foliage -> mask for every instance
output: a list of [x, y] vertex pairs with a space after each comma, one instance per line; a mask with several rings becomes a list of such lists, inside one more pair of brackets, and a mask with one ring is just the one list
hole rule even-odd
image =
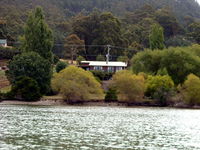
[[123, 70], [125, 71], [120, 71], [116, 73], [113, 77], [113, 81], [112, 86], [116, 88], [119, 98], [119, 100], [124, 101], [130, 102], [134, 102], [141, 101], [143, 99], [145, 90], [145, 81], [143, 76], [135, 75], [134, 76], [131, 72], [127, 71]]
[[76, 59], [77, 64], [79, 65], [81, 62], [81, 61], [85, 61], [85, 58], [82, 56], [78, 56]]
[[72, 65], [73, 63], [74, 57], [76, 57], [80, 51], [84, 51], [85, 49], [84, 45], [84, 41], [82, 40], [80, 40], [80, 39], [77, 35], [73, 34], [65, 38], [65, 45], [64, 43], [65, 51], [65, 52], [66, 57], [69, 53], [71, 60]]
[[117, 59], [117, 61], [126, 62], [126, 64], [129, 60], [130, 59], [126, 56], [119, 56]]
[[199, 105], [200, 103], [200, 78], [197, 76], [193, 74], [192, 74], [188, 75], [188, 76], [186, 80], [179, 90], [180, 90], [181, 94], [183, 97], [183, 99], [186, 104], [193, 105]]
[[96, 57], [96, 61], [105, 61], [105, 56], [101, 55], [99, 55]]
[[30, 101], [39, 100], [41, 96], [40, 92], [40, 88], [36, 80], [33, 79], [29, 77], [23, 76], [24, 77], [19, 77], [17, 78], [15, 83], [13, 84], [15, 85], [12, 85], [11, 93], [13, 94], [15, 98], [18, 98], [26, 101]]
[[0, 59], [11, 59], [16, 55], [20, 53], [20, 51], [16, 49], [12, 48], [8, 48], [0, 47]]
[[118, 97], [117, 99], [117, 93], [116, 89], [112, 88], [109, 88], [107, 92], [106, 91], [105, 102], [113, 102], [117, 101]]
[[28, 52], [33, 51], [38, 53], [39, 55], [53, 63], [53, 57], [52, 53], [53, 43], [53, 37], [51, 29], [48, 26], [45, 22], [42, 8], [41, 7], [37, 7], [34, 12], [30, 13], [28, 20], [25, 27], [25, 31], [23, 43], [23, 47], [24, 51]]
[[172, 92], [174, 89], [174, 83], [170, 76], [166, 75], [162, 76], [160, 75], [156, 75], [158, 76], [149, 76], [146, 82], [146, 88], [145, 95], [150, 97], [150, 98], [158, 100], [159, 104], [163, 106], [167, 105], [167, 101], [169, 97], [170, 97]]
[[137, 73], [141, 72], [148, 73], [153, 75], [157, 75], [158, 70], [165, 68], [170, 76], [171, 76], [175, 84], [183, 83], [186, 78], [188, 74], [193, 73], [200, 75], [199, 66], [200, 68], [200, 57], [198, 57], [200, 50], [198, 45], [195, 49], [192, 48], [196, 46], [191, 46], [193, 47], [187, 47], [183, 48], [179, 47], [175, 48], [171, 48], [163, 50], [153, 50], [155, 51], [146, 50], [135, 55], [132, 60], [132, 67], [133, 71]]
[[188, 35], [193, 39], [199, 44], [200, 44], [200, 22], [194, 22], [196, 23], [192, 23], [189, 27], [189, 31]]
[[53, 57], [53, 64], [57, 64], [59, 61], [59, 57], [58, 56], [54, 54]]
[[94, 70], [92, 71], [91, 71], [94, 76], [101, 80], [110, 80], [112, 78], [113, 74], [114, 73], [109, 72], [97, 71], [99, 70]]
[[67, 102], [75, 102], [80, 101], [89, 100], [91, 96], [96, 95], [102, 95], [103, 93], [100, 83], [97, 81], [91, 73], [80, 68], [78, 68], [73, 66], [69, 66], [69, 67], [65, 69], [59, 73], [54, 75], [53, 79], [52, 80], [52, 86], [53, 90], [60, 93]]
[[38, 54], [34, 52], [29, 52], [27, 53], [23, 53], [14, 57], [12, 61], [8, 64], [9, 71], [7, 71], [7, 76], [10, 80], [12, 84], [13, 85], [20, 76], [24, 76], [29, 77], [37, 81], [38, 84], [40, 88], [40, 92], [43, 94], [47, 93], [50, 88], [50, 82], [52, 73], [51, 70], [51, 65], [49, 61], [43, 58]]
[[167, 47], [172, 47], [170, 46], [175, 47], [181, 46], [179, 47], [186, 46], [191, 46], [192, 42], [187, 39], [185, 38], [187, 37], [181, 36], [175, 36], [171, 37], [165, 41], [166, 48]]
[[163, 29], [160, 25], [154, 24], [152, 27], [149, 39], [150, 47], [152, 50], [157, 49], [163, 49], [164, 47], [164, 40]]
[[68, 65], [66, 62], [60, 61], [56, 64], [56, 72], [58, 73], [62, 70], [66, 68]]

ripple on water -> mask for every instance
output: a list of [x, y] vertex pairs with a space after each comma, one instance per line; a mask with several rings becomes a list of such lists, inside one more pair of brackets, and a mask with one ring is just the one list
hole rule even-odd
[[0, 107], [0, 149], [49, 149], [70, 149], [74, 150], [78, 149], [89, 150], [95, 150], [106, 149], [111, 150], [152, 149], [152, 150], [159, 149], [167, 150], [170, 149], [200, 149], [200, 128], [199, 124], [200, 118], [200, 110], [175, 109], [147, 108], [134, 108], [84, 107], [59, 107], [19, 106], [5, 105]]

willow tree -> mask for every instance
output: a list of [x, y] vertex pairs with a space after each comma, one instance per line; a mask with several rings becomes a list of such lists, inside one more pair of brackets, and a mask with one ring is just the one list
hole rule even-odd
[[37, 53], [44, 58], [48, 60], [52, 63], [53, 57], [52, 51], [53, 45], [53, 36], [52, 31], [45, 22], [45, 19], [42, 8], [41, 7], [37, 7], [33, 12], [31, 12], [28, 18], [28, 20], [25, 27], [25, 33], [23, 39], [24, 40], [23, 47], [24, 51], [29, 52], [29, 51], [33, 51]]
[[162, 27], [160, 25], [156, 24], [155, 23], [152, 27], [151, 32], [149, 38], [150, 47], [152, 50], [157, 49], [164, 49], [164, 35], [163, 31], [164, 32]]

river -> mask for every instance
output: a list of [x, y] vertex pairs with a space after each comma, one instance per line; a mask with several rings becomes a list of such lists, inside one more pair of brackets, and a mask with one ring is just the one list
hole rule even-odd
[[66, 106], [33, 106], [11, 105], [0, 105], [0, 150], [16, 150], [20, 149], [37, 150], [49, 150], [53, 149], [57, 150], [61, 149], [74, 150], [145, 150], [191, 150], [200, 149], [200, 110], [181, 109], [159, 108], [134, 108], [112, 107], [88, 107]]

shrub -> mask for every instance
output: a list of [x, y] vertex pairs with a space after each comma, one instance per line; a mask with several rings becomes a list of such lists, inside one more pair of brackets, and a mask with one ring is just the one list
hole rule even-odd
[[59, 62], [59, 57], [58, 56], [54, 54], [53, 57], [53, 63], [56, 64]]
[[20, 51], [12, 48], [8, 48], [0, 47], [0, 59], [12, 59], [15, 55], [20, 54]]
[[40, 55], [34, 52], [30, 52], [26, 53], [23, 53], [14, 57], [12, 61], [8, 64], [9, 71], [5, 72], [8, 77], [12, 85], [15, 84], [16, 80], [20, 77], [23, 76], [29, 77], [37, 81], [38, 84], [40, 88], [40, 93], [45, 94], [49, 91], [50, 87], [50, 82], [52, 74], [52, 71], [50, 62], [41, 57]]
[[168, 73], [172, 78], [175, 84], [183, 83], [188, 75], [191, 73], [196, 73], [194, 74], [200, 75], [200, 69], [199, 71], [200, 65], [200, 59], [195, 52], [189, 51], [187, 50], [190, 50], [190, 46], [186, 48], [173, 48], [162, 50], [153, 50], [155, 51], [148, 50], [138, 53], [133, 57], [132, 62], [132, 68], [136, 73], [143, 72], [148, 73], [154, 75], [156, 75], [159, 70], [165, 68]]
[[67, 102], [76, 102], [81, 101], [88, 100], [92, 97], [90, 96], [102, 95], [103, 93], [101, 86], [101, 85], [94, 77], [91, 73], [80, 68], [74, 67], [75, 66], [71, 66], [54, 75], [53, 79], [52, 80], [52, 87], [54, 91], [60, 93]]
[[156, 76], [149, 76], [146, 82], [146, 93], [145, 91], [146, 96], [148, 96], [153, 99], [156, 99], [160, 105], [164, 106], [167, 105], [167, 101], [170, 96], [171, 96], [172, 92], [174, 89], [174, 83], [170, 76], [166, 75], [162, 76], [158, 75]]
[[180, 90], [181, 94], [183, 97], [184, 102], [190, 105], [194, 105], [198, 104], [199, 106], [200, 102], [200, 78], [194, 75], [195, 74], [192, 74], [188, 75], [187, 79], [181, 87]]
[[133, 75], [131, 72], [127, 71], [123, 70], [125, 71], [120, 71], [116, 73], [113, 77], [113, 81], [112, 86], [114, 86], [116, 89], [120, 100], [130, 102], [134, 102], [142, 100], [144, 96], [145, 86], [145, 81], [143, 76], [137, 75]]
[[76, 59], [77, 64], [79, 65], [81, 62], [81, 61], [85, 61], [85, 58], [82, 56], [78, 56]]
[[19, 77], [15, 83], [12, 87], [11, 92], [14, 96], [14, 97], [24, 100], [28, 101], [32, 101], [40, 99], [41, 95], [40, 93], [40, 89], [37, 82], [33, 79], [29, 77]]
[[62, 70], [66, 68], [68, 65], [66, 62], [60, 61], [59, 61], [56, 66], [56, 72], [58, 73]]
[[117, 99], [117, 93], [116, 89], [112, 88], [109, 88], [107, 92], [106, 91], [105, 102], [112, 102], [117, 101], [118, 97]]
[[94, 70], [95, 71], [91, 71], [95, 77], [96, 77], [101, 80], [107, 80], [111, 79], [114, 73], [108, 72], [106, 72]]

